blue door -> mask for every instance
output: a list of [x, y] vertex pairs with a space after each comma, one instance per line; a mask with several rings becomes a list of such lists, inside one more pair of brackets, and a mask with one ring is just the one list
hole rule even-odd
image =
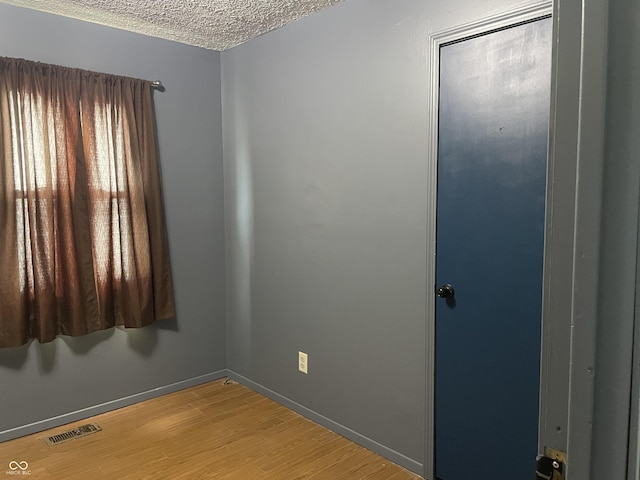
[[440, 47], [440, 80], [437, 225], [436, 299], [435, 472], [440, 480], [530, 480], [534, 477], [537, 448], [543, 252], [550, 83], [552, 21], [545, 18]]

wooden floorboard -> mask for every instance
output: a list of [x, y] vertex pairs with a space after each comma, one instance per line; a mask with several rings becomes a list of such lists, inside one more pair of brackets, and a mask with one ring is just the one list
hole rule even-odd
[[[218, 380], [46, 431], [6, 442], [0, 444], [0, 475], [11, 462], [28, 462], [31, 479], [97, 480], [196, 479], [235, 480], [412, 480], [420, 477], [366, 449], [316, 424], [242, 385]], [[47, 445], [43, 439], [91, 422], [99, 423], [103, 431], [52, 446]], [[23, 475], [6, 476], [9, 478], [28, 478]]]

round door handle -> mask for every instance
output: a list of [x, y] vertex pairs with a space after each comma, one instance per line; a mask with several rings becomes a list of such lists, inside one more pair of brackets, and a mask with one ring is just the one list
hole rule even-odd
[[453, 286], [451, 284], [447, 283], [437, 289], [436, 292], [437, 296], [441, 298], [453, 298], [455, 294], [455, 290]]

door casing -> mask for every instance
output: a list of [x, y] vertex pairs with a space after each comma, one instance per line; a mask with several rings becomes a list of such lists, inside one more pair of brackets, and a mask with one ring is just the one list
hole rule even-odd
[[[437, 186], [439, 81], [440, 74], [439, 53], [442, 45], [487, 33], [537, 19], [550, 16], [552, 12], [552, 2], [546, 1], [537, 4], [518, 9], [432, 34], [429, 40], [430, 49], [428, 71], [430, 82], [429, 88], [428, 109], [429, 114], [428, 126], [427, 185], [427, 258], [426, 273], [430, 289], [425, 293], [427, 318], [426, 325], [426, 410], [424, 478], [434, 479], [435, 389], [435, 303], [436, 247]], [[546, 188], [551, 188], [549, 184], [552, 180], [548, 175]]]

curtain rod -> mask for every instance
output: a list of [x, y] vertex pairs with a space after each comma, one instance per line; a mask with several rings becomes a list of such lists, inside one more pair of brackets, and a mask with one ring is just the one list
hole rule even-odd
[[152, 88], [155, 89], [159, 91], [164, 91], [165, 89], [161, 81], [155, 80], [157, 81], [152, 81], [151, 84]]

